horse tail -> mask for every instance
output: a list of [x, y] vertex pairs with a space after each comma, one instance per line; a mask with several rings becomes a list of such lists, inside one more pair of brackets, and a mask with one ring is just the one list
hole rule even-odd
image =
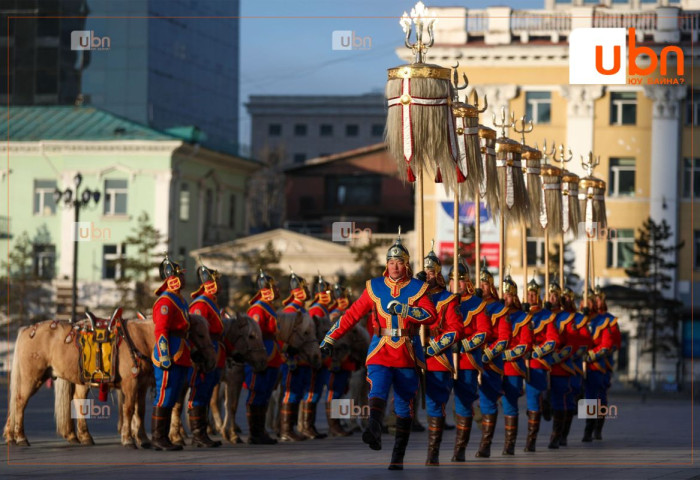
[[64, 379], [56, 378], [54, 385], [54, 415], [56, 422], [56, 430], [58, 434], [67, 439], [74, 433], [74, 427], [71, 415], [71, 401], [74, 391], [74, 385], [70, 382]]
[[14, 348], [10, 376], [10, 398], [8, 410], [8, 416], [4, 434], [5, 440], [9, 443], [14, 437], [15, 418], [16, 408], [16, 399], [19, 391], [21, 380], [21, 373], [19, 355], [19, 345], [21, 336], [23, 332], [28, 327], [21, 327], [18, 331], [17, 337]]

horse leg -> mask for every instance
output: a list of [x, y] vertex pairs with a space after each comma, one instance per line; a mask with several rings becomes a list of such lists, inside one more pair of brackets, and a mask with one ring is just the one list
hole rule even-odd
[[[47, 378], [47, 373], [42, 374], [35, 372], [27, 372], [35, 375], [28, 375], [26, 379], [22, 379], [17, 386], [17, 390], [10, 390], [16, 394], [10, 400], [15, 402], [12, 415], [14, 420], [14, 430], [13, 437], [16, 444], [22, 446], [30, 446], [24, 431], [24, 414], [28, 401], [41, 387]], [[18, 356], [17, 349], [15, 355]]]
[[[80, 444], [85, 445], [95, 445], [94, 441], [91, 435], [88, 430], [86, 418], [82, 417], [77, 419], [77, 436]], [[86, 400], [89, 391], [89, 387], [84, 385], [75, 385], [75, 392], [73, 398], [77, 400]]]
[[149, 385], [145, 382], [141, 382], [138, 390], [136, 411], [132, 421], [132, 433], [136, 431], [136, 441], [138, 446], [144, 449], [150, 449], [152, 446], [150, 440], [146, 434], [144, 418], [146, 409], [146, 399]]
[[221, 382], [216, 384], [213, 390], [211, 399], [210, 400], [210, 410], [213, 423], [212, 426], [210, 422], [210, 427], [212, 427], [213, 431], [221, 433], [223, 437], [223, 432], [222, 430], [223, 424], [221, 416], [220, 404], [219, 399]]
[[80, 442], [76, 434], [74, 422], [71, 413], [71, 399], [74, 394], [74, 385], [65, 379], [57, 378], [54, 384], [54, 414], [56, 422], [57, 433], [67, 440], [70, 444], [79, 444]]
[[181, 419], [182, 415], [183, 404], [186, 400], [187, 386], [181, 390], [178, 396], [178, 400], [175, 404], [171, 414], [171, 420], [169, 434], [170, 441], [176, 445], [185, 445], [186, 434], [185, 436]]
[[121, 387], [122, 387], [123, 399], [122, 408], [120, 412], [122, 417], [121, 432], [121, 444], [126, 448], [137, 449], [132, 432], [132, 421], [135, 413], [137, 396], [136, 387], [134, 379], [129, 379], [130, 381], [123, 379]]
[[238, 434], [239, 430], [235, 421], [235, 417], [244, 380], [244, 367], [236, 365], [227, 374], [225, 394], [225, 415], [222, 436], [232, 443], [244, 443]]

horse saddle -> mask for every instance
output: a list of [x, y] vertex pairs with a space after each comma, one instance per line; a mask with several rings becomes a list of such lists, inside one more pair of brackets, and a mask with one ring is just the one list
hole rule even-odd
[[99, 319], [88, 311], [88, 319], [80, 322], [76, 344], [79, 350], [79, 357], [81, 381], [97, 386], [107, 383], [113, 383], [116, 379], [118, 345], [120, 338], [111, 319]]

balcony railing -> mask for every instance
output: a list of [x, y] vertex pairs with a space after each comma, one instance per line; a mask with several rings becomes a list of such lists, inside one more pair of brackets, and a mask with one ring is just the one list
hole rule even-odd
[[700, 12], [682, 12], [679, 18], [679, 30], [683, 33], [689, 33], [696, 32], [700, 31]]
[[555, 12], [533, 11], [517, 10], [512, 12], [510, 20], [510, 25], [511, 31], [515, 34], [519, 34], [523, 32], [536, 33], [553, 33], [551, 32], [565, 33], [571, 31], [571, 14], [564, 12]]
[[638, 31], [642, 31], [645, 33], [654, 31], [657, 27], [657, 16], [656, 12], [631, 13], [604, 13], [596, 11], [593, 18], [593, 28], [634, 28]]

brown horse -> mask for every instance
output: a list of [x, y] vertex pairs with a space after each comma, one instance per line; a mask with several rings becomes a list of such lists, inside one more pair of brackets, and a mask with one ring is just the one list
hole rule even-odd
[[[237, 431], [240, 431], [235, 422], [235, 417], [244, 380], [244, 368], [242, 364], [229, 363], [224, 372], [221, 383], [216, 387], [210, 404], [215, 427], [224, 438], [231, 443], [242, 443]], [[277, 339], [300, 351], [301, 356], [318, 369], [321, 364], [321, 359], [319, 347], [316, 337], [316, 329], [313, 321], [309, 316], [298, 313], [290, 313], [278, 312], [277, 322], [279, 331], [277, 335]], [[214, 406], [218, 401], [221, 384], [224, 384], [224, 417], [222, 421], [218, 406]]]
[[[81, 382], [78, 350], [73, 344], [78, 326], [67, 322], [45, 321], [19, 331], [15, 347], [10, 380], [10, 403], [7, 420], [3, 435], [7, 442], [22, 445], [30, 445], [24, 433], [24, 412], [28, 401], [48, 378], [57, 377], [75, 385], [74, 399], [86, 399], [90, 385]], [[129, 347], [129, 341], [122, 341], [119, 346], [116, 382], [111, 387], [121, 388], [125, 398], [122, 415], [126, 418], [132, 418], [137, 401], [153, 381], [153, 369], [149, 359], [155, 343], [153, 322], [147, 321], [115, 322], [120, 335], [125, 335], [120, 329], [126, 329], [129, 338], [133, 341], [134, 351]], [[58, 430], [69, 442], [89, 445], [94, 443], [89, 433], [85, 419], [78, 419], [77, 439], [70, 413], [70, 387], [58, 382], [55, 414]], [[205, 318], [191, 315], [190, 340], [193, 345], [193, 356], [200, 356], [206, 365], [214, 366], [215, 356]], [[121, 433], [123, 445], [134, 447], [133, 439], [139, 432], [131, 432], [131, 423], [125, 421]], [[119, 308], [111, 319], [116, 320], [120, 314]]]
[[[226, 345], [231, 347], [227, 352], [227, 360], [231, 359], [240, 363], [247, 363], [257, 372], [263, 371], [267, 364], [267, 353], [262, 339], [262, 335], [259, 325], [253, 319], [246, 315], [237, 315], [233, 317], [223, 317], [224, 330], [220, 340]], [[186, 435], [182, 426], [181, 415], [186, 392], [186, 388], [182, 393], [172, 412], [169, 436], [172, 443], [185, 445]], [[216, 411], [215, 415], [221, 416], [218, 402], [211, 402], [210, 408]]]

